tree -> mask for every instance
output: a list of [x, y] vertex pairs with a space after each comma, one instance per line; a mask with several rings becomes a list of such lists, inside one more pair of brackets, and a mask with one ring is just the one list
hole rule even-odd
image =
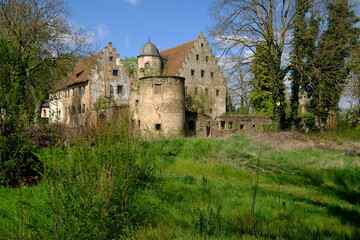
[[[285, 89], [284, 82], [288, 69], [283, 64], [284, 50], [287, 44], [288, 35], [294, 16], [294, 3], [290, 0], [218, 0], [214, 2], [211, 11], [211, 15], [215, 23], [211, 31], [212, 35], [216, 37], [224, 54], [230, 54], [242, 59], [243, 64], [250, 64], [252, 57], [258, 48], [262, 48], [263, 55], [266, 55], [266, 62], [260, 64], [268, 69], [268, 76], [272, 83], [271, 91], [273, 111], [273, 118], [277, 129], [283, 129], [286, 127], [285, 108]], [[247, 53], [252, 52], [252, 54]]]
[[0, 38], [5, 39], [11, 42], [14, 48], [17, 48], [21, 56], [23, 74], [26, 79], [25, 83], [31, 91], [31, 95], [28, 101], [32, 103], [34, 108], [32, 111], [34, 121], [37, 121], [42, 101], [44, 100], [45, 94], [54, 84], [57, 79], [53, 78], [51, 69], [57, 68], [57, 63], [65, 59], [69, 59], [74, 60], [72, 56], [81, 53], [88, 52], [89, 43], [88, 41], [89, 35], [84, 31], [78, 27], [70, 24], [67, 20], [69, 14], [64, 0], [2, 0], [0, 6]]
[[79, 32], [74, 32], [74, 28], [68, 24], [66, 19], [67, 15], [66, 7], [63, 1], [59, 0], [2, 0], [0, 4], [0, 131], [0, 185], [16, 185], [20, 179], [33, 175], [35, 171], [40, 165], [36, 158], [32, 153], [33, 145], [29, 142], [30, 137], [29, 130], [37, 120], [42, 101], [47, 97], [47, 92], [62, 75], [61, 66], [68, 66], [65, 61], [74, 59], [74, 55], [87, 47], [87, 36]]

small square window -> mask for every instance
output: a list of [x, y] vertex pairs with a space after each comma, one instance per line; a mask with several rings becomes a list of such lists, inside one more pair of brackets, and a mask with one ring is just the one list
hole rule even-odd
[[118, 70], [113, 70], [113, 76], [118, 76]]
[[193, 69], [191, 69], [191, 76], [194, 76], [195, 72], [195, 70]]
[[205, 70], [201, 70], [201, 77], [204, 77], [205, 73]]
[[113, 56], [110, 56], [109, 59], [109, 61], [113, 61]]
[[219, 95], [220, 91], [218, 88], [216, 91], [216, 94], [217, 98], [220, 94]]
[[161, 124], [155, 124], [155, 129], [156, 131], [160, 131], [161, 129]]
[[199, 59], [199, 55], [197, 53], [196, 58], [197, 62]]
[[162, 84], [155, 84], [154, 87], [154, 94], [161, 94], [162, 90]]
[[122, 85], [118, 85], [117, 88], [117, 92], [118, 94], [122, 94], [123, 92], [123, 86]]
[[251, 126], [254, 128], [257, 126], [255, 125]]
[[244, 129], [244, 124], [240, 124], [240, 129]]
[[201, 43], [201, 47], [205, 46], [203, 45], [205, 44]]

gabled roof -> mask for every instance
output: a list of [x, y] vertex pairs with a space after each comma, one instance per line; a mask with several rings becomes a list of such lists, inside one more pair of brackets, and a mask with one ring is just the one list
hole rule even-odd
[[91, 72], [92, 67], [93, 68], [97, 61], [99, 57], [100, 53], [98, 53], [85, 58], [78, 62], [74, 69], [57, 84], [53, 90], [58, 91], [66, 88], [72, 85], [85, 82], [89, 80], [89, 76]]
[[159, 52], [167, 58], [167, 63], [165, 67], [165, 74], [171, 76], [173, 76], [177, 74], [189, 52], [191, 48], [194, 44], [195, 40], [188, 42], [169, 49]]

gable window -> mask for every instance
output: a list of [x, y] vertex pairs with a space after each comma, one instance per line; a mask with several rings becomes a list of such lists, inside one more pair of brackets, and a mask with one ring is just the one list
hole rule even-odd
[[218, 88], [216, 91], [216, 95], [218, 98], [220, 91]]
[[148, 61], [146, 64], [145, 62], [144, 68], [146, 69], [150, 69], [150, 63]]
[[123, 92], [123, 86], [122, 85], [118, 85], [117, 88], [117, 92], [118, 94], [122, 94]]
[[113, 76], [118, 76], [118, 70], [113, 70]]
[[201, 70], [201, 77], [204, 77], [205, 73], [205, 70]]
[[161, 94], [162, 90], [162, 84], [155, 84], [154, 87], [154, 94]]
[[195, 72], [195, 70], [193, 69], [191, 69], [191, 76], [194, 76]]
[[199, 59], [199, 55], [197, 53], [196, 58], [197, 62]]
[[113, 56], [110, 56], [109, 59], [109, 61], [113, 61]]
[[161, 129], [161, 124], [157, 123], [156, 125], [155, 123], [155, 129], [156, 131], [160, 131]]
[[201, 47], [205, 46], [204, 45], [204, 43], [201, 43]]

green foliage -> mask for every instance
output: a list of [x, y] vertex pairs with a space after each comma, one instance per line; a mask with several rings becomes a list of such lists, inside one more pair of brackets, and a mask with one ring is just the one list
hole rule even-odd
[[129, 73], [130, 76], [134, 76], [135, 72], [136, 73], [138, 66], [138, 62], [137, 58], [133, 57], [124, 57], [124, 59], [122, 59], [122, 62], [127, 69]]
[[186, 109], [188, 109], [191, 111], [197, 112], [200, 113], [208, 113], [209, 106], [213, 105], [214, 103], [214, 99], [211, 97], [205, 95], [205, 93], [201, 92], [200, 93], [189, 95], [189, 93], [186, 97]]
[[135, 197], [141, 197], [139, 190], [145, 188], [147, 184], [154, 180], [154, 167], [153, 156], [142, 149], [141, 143], [131, 136], [127, 130], [114, 127], [108, 127], [105, 133], [100, 135], [95, 145], [91, 146], [79, 143], [72, 147], [67, 149], [52, 148], [47, 150], [43, 155], [46, 167], [45, 177], [49, 196], [49, 200], [52, 210], [54, 225], [54, 233], [57, 237], [75, 239], [109, 239], [118, 238], [132, 229], [145, 220], [137, 217], [136, 209], [133, 203]]

